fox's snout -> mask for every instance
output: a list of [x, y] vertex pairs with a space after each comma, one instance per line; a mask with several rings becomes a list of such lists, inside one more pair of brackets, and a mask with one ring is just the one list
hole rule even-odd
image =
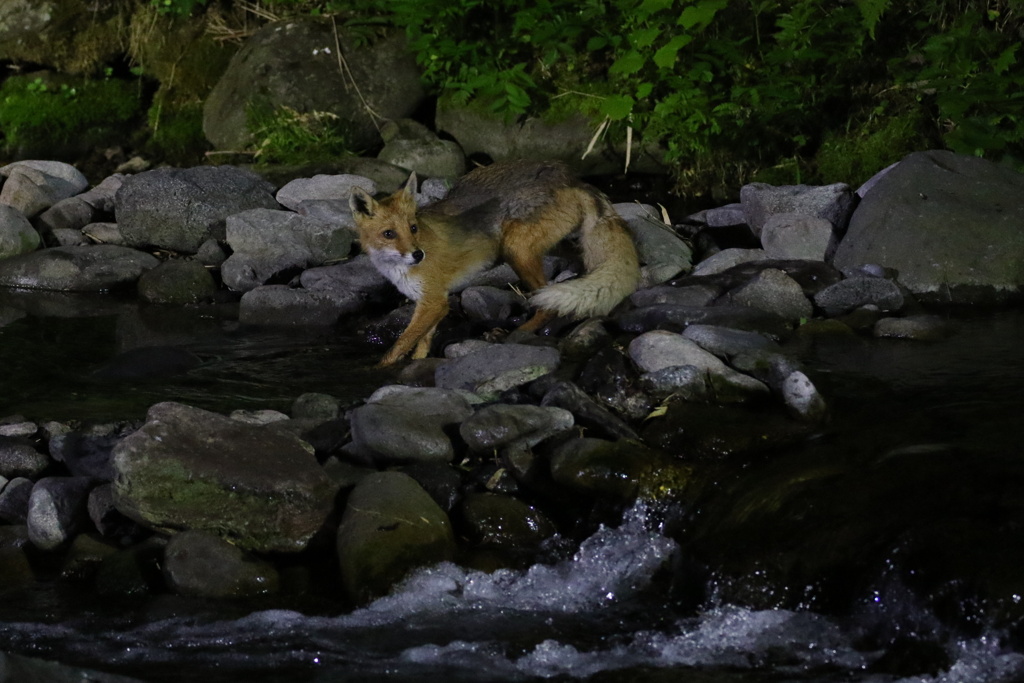
[[414, 263], [419, 263], [423, 260], [424, 256], [424, 252], [420, 249], [415, 249], [411, 254], [412, 260], [413, 258]]

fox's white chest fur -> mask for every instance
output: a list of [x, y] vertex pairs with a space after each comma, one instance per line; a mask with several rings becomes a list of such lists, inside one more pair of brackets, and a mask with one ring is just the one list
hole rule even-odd
[[421, 280], [411, 270], [416, 263], [411, 255], [405, 255], [393, 249], [368, 249], [369, 256], [372, 263], [381, 274], [394, 284], [399, 291], [413, 301], [417, 301], [421, 298], [423, 290]]

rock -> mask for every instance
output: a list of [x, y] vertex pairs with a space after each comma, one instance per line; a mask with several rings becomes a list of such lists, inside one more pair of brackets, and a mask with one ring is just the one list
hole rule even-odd
[[556, 532], [555, 527], [542, 512], [520, 500], [511, 496], [489, 493], [472, 493], [465, 498], [460, 509], [465, 534], [471, 543], [477, 546], [517, 550], [535, 548]]
[[1004, 166], [976, 157], [941, 151], [912, 153], [884, 175], [865, 196], [850, 222], [850, 228], [837, 249], [833, 262], [840, 269], [870, 262], [898, 270], [901, 284], [923, 301], [965, 303], [984, 302], [1016, 295], [1024, 284], [1024, 272], [1020, 267], [1020, 254], [1024, 252], [1024, 232], [1019, 229], [1024, 220], [1024, 176]]
[[39, 431], [40, 427], [34, 422], [27, 420], [22, 415], [14, 415], [0, 419], [0, 437], [29, 437], [33, 436]]
[[702, 348], [725, 360], [729, 359], [740, 354], [758, 351], [778, 351], [780, 347], [776, 342], [756, 332], [734, 329], [722, 326], [694, 324], [687, 327], [682, 333], [683, 337], [695, 342]]
[[51, 460], [44, 454], [39, 452], [26, 440], [14, 437], [0, 436], [0, 475], [9, 479], [14, 479], [20, 477], [37, 478], [49, 465]]
[[352, 188], [359, 187], [372, 195], [378, 192], [377, 184], [372, 180], [362, 176], [350, 174], [327, 175], [317, 174], [310, 178], [298, 178], [288, 182], [277, 192], [276, 199], [281, 205], [301, 214], [303, 206], [310, 206], [312, 202], [338, 202], [347, 209], [342, 213], [347, 213], [347, 220], [340, 224], [354, 229], [355, 225], [348, 207]]
[[171, 537], [164, 551], [163, 573], [168, 586], [177, 593], [184, 596], [215, 599], [247, 597], [278, 592], [280, 581], [277, 571], [270, 563], [254, 557], [216, 535], [201, 531], [184, 531]]
[[142, 528], [118, 511], [114, 503], [114, 486], [111, 481], [97, 486], [90, 491], [87, 503], [87, 511], [90, 519], [96, 529], [102, 537], [123, 539], [141, 535]]
[[276, 423], [288, 421], [290, 419], [288, 415], [280, 411], [269, 409], [250, 410], [236, 409], [229, 414], [229, 418], [234, 421], [249, 425], [258, 426], [263, 426]]
[[447, 464], [419, 463], [401, 467], [396, 470], [412, 477], [430, 496], [446, 514], [451, 513], [462, 499], [463, 489], [462, 477], [457, 470]]
[[309, 447], [297, 438], [265, 428], [247, 425], [214, 413], [174, 403], [159, 403], [150, 408], [145, 425], [121, 441], [114, 449], [115, 503], [120, 512], [149, 528], [160, 530], [195, 529], [220, 534], [246, 550], [300, 552], [324, 523], [333, 508], [335, 487], [320, 467]]
[[112, 428], [108, 429], [100, 428], [77, 430], [53, 436], [48, 443], [51, 455], [54, 459], [64, 464], [73, 475], [90, 477], [103, 481], [112, 481], [114, 473], [111, 461], [113, 448], [125, 435], [126, 429]]
[[683, 273], [691, 272], [693, 254], [691, 248], [667, 225], [656, 214], [646, 211], [636, 211], [633, 204], [615, 204], [614, 208], [623, 216], [633, 236], [641, 263], [641, 287], [647, 287], [664, 282]]
[[381, 472], [368, 475], [351, 491], [337, 535], [337, 548], [343, 586], [349, 597], [360, 604], [385, 594], [414, 569], [453, 559], [456, 549], [454, 537], [449, 519], [437, 504], [412, 478], [399, 472]]
[[809, 318], [813, 315], [813, 306], [804, 294], [803, 288], [792, 278], [783, 271], [775, 269], [765, 269], [743, 286], [729, 292], [728, 297], [734, 303], [754, 308], [776, 315], [785, 320], [795, 322]]
[[85, 582], [93, 580], [98, 568], [104, 560], [117, 552], [117, 548], [93, 534], [83, 533], [75, 536], [70, 543], [62, 562], [59, 573], [62, 580], [70, 582]]
[[613, 442], [592, 438], [580, 438], [568, 442], [555, 451], [551, 458], [551, 476], [557, 483], [591, 495], [627, 502], [637, 497], [654, 500], [669, 496], [678, 496], [692, 482], [692, 468], [640, 443], [625, 440]]
[[463, 311], [469, 320], [476, 321], [503, 321], [512, 317], [514, 311], [519, 311], [525, 309], [526, 303], [521, 296], [509, 290], [486, 286], [471, 286], [463, 290], [460, 300]]
[[34, 251], [42, 244], [40, 235], [20, 210], [0, 203], [0, 260]]
[[279, 209], [271, 185], [250, 171], [229, 166], [199, 166], [185, 169], [161, 168], [127, 177], [115, 194], [117, 222], [126, 244], [130, 246], [154, 246], [178, 252], [193, 254], [208, 239], [224, 240], [226, 236], [225, 222], [228, 216], [254, 208]]
[[746, 225], [746, 220], [741, 203], [737, 202], [723, 206], [711, 208], [704, 211], [697, 219], [712, 228], [721, 227], [729, 227]]
[[277, 327], [327, 327], [335, 325], [343, 315], [361, 310], [364, 304], [363, 300], [356, 297], [351, 297], [340, 302], [328, 295], [299, 288], [293, 288], [286, 285], [266, 285], [249, 290], [241, 296], [238, 321], [246, 325]]
[[116, 173], [105, 178], [97, 185], [77, 195], [76, 198], [92, 206], [97, 214], [113, 214], [115, 210], [115, 198], [116, 192], [121, 186], [126, 176]]
[[309, 419], [321, 422], [337, 419], [339, 415], [339, 400], [333, 396], [327, 394], [312, 392], [307, 392], [297, 397], [292, 404], [291, 415], [292, 419]]
[[33, 487], [29, 500], [27, 521], [29, 537], [33, 545], [43, 550], [53, 550], [67, 543], [88, 522], [87, 505], [89, 491], [96, 485], [91, 477], [47, 477], [38, 481]]
[[662, 304], [670, 304], [680, 306], [703, 307], [708, 305], [722, 294], [722, 288], [711, 285], [696, 284], [687, 286], [676, 286], [662, 285], [638, 290], [630, 296], [630, 302], [637, 308]]
[[143, 542], [105, 558], [98, 569], [95, 584], [97, 593], [102, 596], [137, 597], [154, 594], [165, 590], [161, 567], [166, 540], [162, 538], [150, 538]]
[[41, 213], [36, 219], [36, 225], [43, 234], [52, 234], [57, 231], [66, 230], [75, 231], [81, 238], [81, 230], [93, 222], [99, 216], [99, 212], [89, 203], [77, 196], [61, 200]]
[[948, 337], [950, 333], [950, 324], [944, 319], [938, 316], [930, 315], [913, 315], [900, 318], [888, 317], [878, 320], [873, 327], [873, 336], [881, 338], [891, 338], [924, 341], [937, 341]]
[[[271, 111], [286, 106], [302, 113], [325, 112], [338, 116], [351, 149], [375, 148], [381, 142], [375, 121], [367, 110], [384, 119], [398, 119], [413, 114], [424, 96], [421, 74], [401, 31], [378, 37], [368, 45], [357, 42], [357, 37], [329, 21], [313, 17], [293, 17], [288, 20], [267, 24], [250, 37], [232, 59], [228, 67], [205, 101], [203, 116], [203, 131], [217, 149], [244, 149], [255, 141], [246, 113], [255, 107]], [[345, 62], [346, 69], [339, 68], [338, 43]]]
[[435, 382], [437, 387], [471, 391], [486, 399], [495, 397], [507, 389], [525, 384], [555, 369], [559, 363], [559, 353], [555, 348], [513, 344], [496, 344], [477, 350], [459, 358], [453, 359], [438, 368], [435, 374]]
[[625, 331], [639, 333], [654, 330], [682, 331], [691, 324], [714, 325], [736, 329], [754, 331], [774, 340], [786, 339], [792, 333], [789, 323], [778, 315], [747, 306], [733, 305], [721, 305], [705, 307], [662, 304], [640, 308], [620, 314], [614, 318], [619, 327]]
[[27, 528], [23, 524], [16, 526], [0, 526], [0, 581], [7, 591], [14, 591], [23, 586], [27, 587], [35, 584], [36, 578], [31, 562], [31, 555], [32, 547], [28, 538]]
[[898, 312], [904, 307], [905, 299], [903, 292], [894, 281], [873, 277], [854, 277], [845, 279], [824, 289], [814, 296], [814, 303], [828, 315], [834, 317], [867, 305], [873, 305], [882, 311], [891, 312]]
[[574, 421], [572, 413], [562, 408], [525, 405], [494, 404], [481, 409], [464, 420], [459, 428], [459, 433], [471, 450], [480, 453], [489, 453], [499, 449], [508, 448], [512, 449], [531, 448], [547, 438], [572, 428]]
[[347, 228], [323, 223], [291, 212], [266, 209], [253, 209], [228, 216], [226, 222], [226, 241], [234, 253], [222, 264], [221, 272], [225, 284], [237, 291], [248, 291], [282, 274], [294, 274], [308, 267], [341, 260], [348, 256], [355, 233]]
[[807, 422], [822, 422], [827, 415], [827, 406], [823, 398], [809, 378], [802, 371], [796, 371], [789, 374], [781, 383], [781, 391], [784, 404], [792, 416]]
[[381, 134], [386, 143], [378, 155], [379, 159], [415, 173], [422, 178], [437, 178], [453, 180], [466, 173], [466, 162], [464, 153], [457, 143], [451, 140], [441, 139], [427, 127], [413, 120], [405, 119], [399, 121], [386, 121], [382, 127]]
[[652, 407], [652, 398], [640, 388], [639, 376], [633, 363], [618, 349], [613, 346], [601, 349], [585, 362], [577, 381], [580, 388], [602, 405], [607, 407], [629, 420], [642, 420], [648, 415]]
[[651, 331], [637, 337], [629, 344], [629, 355], [643, 372], [652, 372], [679, 366], [694, 366], [701, 372], [709, 386], [709, 395], [721, 402], [742, 401], [768, 393], [768, 388], [761, 382], [728, 367], [714, 355], [704, 350], [694, 342], [675, 333], [664, 331]]
[[856, 202], [855, 196], [850, 187], [843, 183], [820, 186], [797, 185], [793, 186], [773, 186], [762, 183], [751, 183], [741, 188], [740, 197], [746, 223], [755, 235], [760, 236], [763, 228], [771, 216], [779, 214], [798, 214], [827, 220], [840, 235], [845, 232]]
[[716, 253], [697, 264], [692, 271], [693, 276], [705, 276], [723, 272], [740, 264], [768, 259], [768, 254], [762, 249], [729, 248]]
[[7, 205], [17, 209], [28, 218], [33, 217], [62, 200], [73, 196], [85, 190], [89, 185], [88, 181], [82, 173], [69, 164], [56, 161], [24, 160], [0, 167], [0, 175], [6, 179], [0, 192], [0, 204]]
[[454, 456], [454, 448], [445, 429], [466, 419], [473, 413], [470, 404], [461, 392], [437, 388], [410, 388], [396, 385], [382, 388], [368, 398], [366, 404], [351, 411], [352, 442], [349, 451], [361, 460], [379, 465], [421, 462], [450, 462]]
[[142, 274], [138, 282], [138, 291], [140, 299], [148, 303], [181, 305], [192, 304], [211, 299], [216, 294], [217, 286], [211, 274], [199, 260], [171, 259]]
[[0, 490], [0, 519], [10, 524], [23, 524], [27, 521], [30, 495], [34, 485], [31, 479], [20, 477], [9, 480]]
[[227, 258], [227, 255], [217, 240], [211, 238], [201, 244], [196, 253], [196, 260], [206, 266], [212, 266], [214, 267], [222, 265]]
[[825, 261], [830, 259], [839, 242], [839, 236], [835, 234], [832, 224], [824, 218], [793, 213], [782, 213], [769, 216], [762, 229], [760, 237], [766, 256], [771, 259], [800, 259]]
[[102, 291], [122, 288], [135, 283], [142, 273], [158, 265], [159, 261], [151, 255], [132, 249], [111, 245], [56, 247], [30, 253], [0, 261], [0, 286], [63, 291]]
[[637, 439], [637, 435], [627, 423], [588, 395], [574, 383], [567, 381], [557, 381], [545, 391], [540, 405], [562, 408], [569, 411], [579, 425], [603, 437]]
[[82, 228], [81, 232], [83, 236], [95, 243], [124, 246], [124, 239], [116, 223], [102, 222], [96, 223], [91, 223]]

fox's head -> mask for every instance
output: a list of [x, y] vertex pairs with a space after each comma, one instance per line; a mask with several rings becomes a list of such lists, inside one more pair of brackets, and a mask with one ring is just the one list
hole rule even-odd
[[414, 195], [417, 176], [413, 173], [403, 188], [391, 195], [378, 201], [360, 187], [353, 187], [349, 202], [358, 231], [361, 245], [375, 263], [409, 267], [419, 263], [425, 255], [420, 247], [416, 213], [417, 207]]

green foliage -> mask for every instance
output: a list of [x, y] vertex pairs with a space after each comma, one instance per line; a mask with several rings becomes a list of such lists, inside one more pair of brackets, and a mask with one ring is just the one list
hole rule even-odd
[[146, 146], [147, 153], [152, 154], [173, 164], [188, 165], [197, 163], [196, 157], [209, 146], [202, 129], [203, 110], [201, 102], [192, 102], [185, 104], [165, 105], [164, 98], [158, 97], [148, 111], [148, 117], [150, 136]]
[[4, 138], [4, 147], [10, 151], [21, 149], [45, 149], [98, 138], [126, 125], [139, 114], [141, 105], [137, 84], [111, 78], [58, 83], [54, 83], [40, 76], [11, 76], [0, 87], [0, 125]]
[[613, 123], [612, 133], [624, 137], [628, 127], [664, 146], [684, 192], [700, 192], [717, 185], [736, 186], [762, 168], [790, 169], [792, 179], [816, 172], [811, 161], [826, 138], [835, 146], [839, 130], [860, 131], [843, 142], [875, 140], [865, 122], [882, 114], [904, 117], [906, 108], [885, 108], [894, 91], [925, 117], [952, 150], [998, 158], [1021, 156], [1024, 71], [1019, 59], [1022, 0], [926, 0], [910, 8], [887, 0], [854, 0], [845, 4], [804, 0], [394, 0], [385, 6], [393, 23], [405, 28], [427, 79], [441, 95], [460, 103], [476, 103], [509, 117], [545, 113], [556, 107], [582, 110]]
[[208, 0], [150, 0], [150, 4], [155, 7], [162, 13], [189, 16], [196, 7], [205, 6]]
[[255, 157], [260, 164], [295, 164], [332, 160], [351, 154], [346, 136], [337, 116], [328, 112], [317, 112], [303, 113], [288, 107], [283, 107], [270, 111], [255, 107], [248, 112], [249, 126], [256, 142]]

